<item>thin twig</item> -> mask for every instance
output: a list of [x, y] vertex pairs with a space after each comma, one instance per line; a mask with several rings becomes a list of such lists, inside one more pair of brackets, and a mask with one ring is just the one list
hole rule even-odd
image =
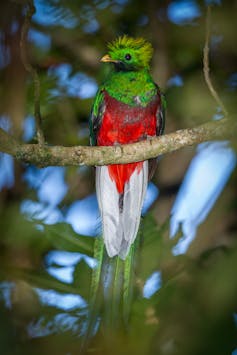
[[209, 53], [210, 32], [211, 12], [211, 7], [209, 4], [207, 7], [206, 26], [206, 28], [205, 43], [203, 51], [203, 70], [206, 83], [211, 93], [211, 94], [225, 115], [227, 117], [228, 113], [225, 107], [225, 106], [219, 96], [212, 83], [210, 76]]
[[21, 51], [21, 56], [22, 62], [25, 68], [31, 75], [33, 79], [34, 87], [34, 114], [36, 122], [37, 139], [39, 144], [43, 145], [45, 141], [42, 128], [42, 119], [40, 109], [40, 82], [39, 77], [37, 71], [31, 64], [28, 57], [27, 52], [27, 39], [30, 26], [32, 17], [36, 11], [32, 0], [27, 0], [27, 10], [22, 28], [21, 35], [20, 45]]

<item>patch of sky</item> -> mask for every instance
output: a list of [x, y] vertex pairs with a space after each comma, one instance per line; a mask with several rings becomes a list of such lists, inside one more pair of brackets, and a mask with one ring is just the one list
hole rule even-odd
[[[88, 123], [82, 123], [81, 122], [80, 127], [78, 131], [78, 138], [82, 139], [84, 138], [88, 138], [88, 137], [90, 133], [89, 127]], [[80, 166], [80, 172], [87, 172], [88, 170], [88, 166]]]
[[58, 280], [64, 283], [70, 284], [73, 283], [73, 274], [75, 269], [74, 266], [61, 267], [57, 267], [51, 266], [46, 268], [48, 269], [47, 270], [48, 274], [52, 276]]
[[[90, 169], [90, 167], [85, 165], [80, 165], [82, 166], [79, 166], [77, 170], [78, 174], [85, 174], [83, 175], [87, 174]], [[80, 137], [80, 134], [79, 135]]]
[[6, 67], [10, 62], [10, 53], [9, 49], [4, 43], [4, 35], [2, 31], [0, 31], [0, 69], [2, 69]]
[[147, 279], [143, 288], [143, 297], [145, 298], [149, 298], [156, 292], [160, 289], [162, 285], [162, 280], [161, 273], [160, 271], [156, 271]]
[[57, 332], [57, 330], [54, 323], [54, 320], [48, 321], [44, 318], [46, 317], [40, 317], [37, 321], [31, 322], [28, 324], [27, 329], [27, 333], [30, 338], [32, 338], [45, 337], [49, 335]]
[[0, 116], [0, 129], [1, 127], [4, 131], [9, 132], [11, 127], [11, 122], [9, 118], [10, 117], [8, 117], [4, 115]]
[[4, 48], [3, 50], [3, 46], [0, 42], [0, 70], [6, 67], [10, 62], [10, 52], [8, 48]]
[[225, 118], [224, 117], [224, 115], [221, 108], [219, 107], [217, 107], [217, 112], [213, 115], [212, 119], [217, 121], [218, 120]]
[[95, 236], [99, 234], [101, 227], [101, 223], [99, 215], [98, 203], [95, 194], [92, 194], [81, 200], [76, 201], [70, 205], [66, 213], [65, 217], [65, 221], [71, 225], [75, 232], [82, 235], [91, 236]]
[[0, 283], [0, 299], [1, 303], [3, 301], [6, 308], [10, 309], [12, 307], [11, 298], [11, 294], [14, 287], [14, 283], [13, 282], [5, 281]]
[[40, 201], [48, 204], [51, 206], [57, 206], [62, 200], [66, 194], [68, 189], [68, 187], [64, 179], [65, 172], [65, 168], [61, 167], [47, 167], [49, 168], [45, 168], [46, 173], [42, 183], [38, 190], [37, 194]]
[[214, 142], [208, 142], [200, 144], [197, 149], [197, 153], [191, 162], [178, 193], [171, 212], [170, 229], [170, 236], [174, 237], [181, 227], [183, 234], [181, 238], [173, 249], [173, 254], [176, 255], [185, 253], [196, 235], [197, 227], [204, 221], [223, 189], [236, 165], [237, 160], [234, 152], [227, 141], [218, 141]]
[[201, 16], [201, 12], [199, 7], [196, 1], [185, 0], [182, 0], [178, 1], [173, 1], [168, 5], [167, 12], [168, 18], [169, 20], [177, 25], [182, 25], [193, 24], [195, 19], [196, 19]]
[[234, 313], [233, 316], [235, 325], [237, 326], [237, 313]]
[[83, 255], [83, 257], [88, 266], [92, 268], [95, 268], [97, 265], [98, 264], [96, 259], [93, 258], [86, 255]]
[[231, 355], [237, 355], [237, 347], [232, 353]]
[[49, 274], [59, 280], [65, 283], [69, 283], [69, 284], [73, 282], [73, 274], [76, 266], [82, 259], [86, 262], [89, 267], [94, 268], [97, 264], [96, 260], [92, 258], [79, 253], [57, 250], [52, 250], [48, 252], [45, 258], [46, 269]]
[[119, 4], [115, 4], [111, 6], [111, 11], [115, 14], [120, 14], [123, 10], [123, 6], [117, 5]]
[[37, 193], [39, 201], [46, 204], [50, 206], [57, 206], [62, 200], [67, 193], [68, 187], [66, 183], [64, 178], [65, 172], [65, 167], [49, 167], [41, 169], [34, 167], [29, 167], [23, 177], [24, 181], [26, 181], [31, 188], [37, 189]]
[[46, 269], [49, 274], [59, 280], [65, 283], [71, 284], [73, 281], [73, 274], [75, 269], [75, 265], [82, 259], [82, 255], [78, 253], [68, 252], [66, 251], [52, 250], [45, 256]]
[[97, 91], [98, 87], [98, 86], [94, 79], [90, 78], [86, 75], [82, 73], [77, 73], [73, 78], [71, 82], [72, 85], [68, 92], [69, 92], [69, 95], [74, 96], [78, 96], [83, 99], [94, 97]]
[[18, 31], [19, 27], [19, 23], [17, 21], [13, 21], [11, 24], [11, 33], [14, 34]]
[[148, 185], [146, 194], [143, 205], [142, 210], [142, 215], [145, 215], [148, 211], [151, 206], [155, 201], [158, 197], [159, 193], [159, 191], [155, 184], [151, 182]]
[[[0, 191], [4, 188], [12, 188], [14, 185], [15, 180], [14, 173], [14, 162], [13, 157], [5, 153], [0, 153], [0, 172], [1, 170], [0, 179]], [[11, 123], [10, 119], [6, 116], [2, 115], [4, 116], [0, 116], [0, 126], [4, 131], [9, 132], [11, 128]]]
[[82, 254], [76, 252], [72, 252], [56, 250], [52, 250], [46, 255], [45, 260], [47, 266], [53, 265], [53, 264], [61, 266], [72, 266], [76, 264], [81, 260], [82, 256]]
[[[62, 213], [59, 209], [55, 207], [49, 206], [43, 203], [26, 199], [21, 202], [20, 209], [21, 213], [25, 215], [29, 220], [37, 220], [45, 223], [46, 224], [53, 224], [65, 221]], [[42, 231], [42, 226], [41, 228], [39, 224], [38, 229]]]
[[184, 82], [183, 83], [183, 78], [179, 75], [177, 74], [168, 79], [167, 83], [167, 87], [179, 87], [183, 86]]
[[217, 4], [215, 5], [221, 5], [221, 0], [205, 0], [206, 5], [210, 5], [215, 4], [213, 5]]
[[102, 10], [109, 6], [110, 4], [110, 0], [101, 0], [103, 1], [99, 0], [95, 0], [94, 2], [96, 7], [100, 10]]
[[142, 15], [138, 18], [137, 25], [140, 26], [144, 26], [148, 24], [149, 20], [148, 16], [146, 15]]
[[44, 0], [36, 0], [35, 2], [36, 12], [33, 17], [33, 21], [34, 21], [39, 24], [45, 26], [61, 26], [68, 29], [75, 28], [79, 23], [79, 21], [68, 8], [62, 7], [60, 7], [58, 3], [56, 6], [51, 5], [48, 1]]
[[0, 178], [0, 191], [4, 188], [10, 189], [11, 188], [14, 186], [15, 179], [14, 174], [14, 162], [13, 157], [7, 154], [3, 153], [0, 152], [0, 173], [1, 171]]
[[29, 31], [28, 35], [29, 41], [33, 43], [37, 46], [41, 48], [43, 50], [47, 51], [50, 49], [51, 45], [51, 39], [50, 35], [48, 35], [35, 29], [31, 28]]
[[87, 304], [83, 298], [79, 295], [71, 294], [66, 294], [60, 293], [54, 290], [48, 290], [37, 288], [35, 288], [35, 290], [40, 299], [41, 303], [44, 305], [56, 307], [63, 310], [68, 311], [75, 310], [79, 308], [83, 308], [87, 306]]
[[36, 132], [35, 118], [34, 117], [29, 115], [24, 120], [22, 125], [23, 131], [23, 135], [22, 139], [26, 142], [32, 140]]
[[212, 35], [211, 37], [211, 41], [210, 45], [213, 50], [217, 49], [222, 41], [223, 41], [223, 35]]
[[46, 256], [45, 260], [47, 265], [49, 266], [55, 264], [53, 265], [64, 266], [74, 266], [83, 259], [85, 260], [88, 265], [92, 268], [94, 268], [97, 264], [95, 259], [76, 252], [72, 252], [57, 250], [51, 250]]
[[60, 313], [55, 316], [54, 320], [57, 325], [58, 328], [62, 331], [71, 331], [74, 333], [78, 332], [78, 326], [79, 328], [78, 320], [79, 320], [77, 316], [73, 316], [69, 314], [65, 313]]
[[29, 337], [32, 338], [43, 337], [61, 332], [70, 331], [74, 333], [78, 333], [80, 324], [78, 316], [74, 316], [69, 313], [68, 313], [62, 312], [64, 313], [59, 313], [53, 317], [52, 317], [50, 321], [48, 320], [48, 316], [47, 318], [43, 316], [39, 318], [36, 322], [31, 322], [27, 327], [27, 332]]
[[34, 189], [38, 189], [43, 182], [45, 175], [46, 172], [45, 169], [40, 169], [32, 165], [30, 166], [29, 166], [23, 176], [23, 180], [27, 183], [29, 187]]
[[231, 91], [235, 91], [237, 87], [237, 72], [236, 72], [232, 74], [231, 74], [227, 81], [227, 85], [228, 87]]
[[121, 6], [123, 6], [127, 4], [128, 2], [129, 4], [129, 0], [114, 0], [113, 2]]
[[95, 18], [91, 18], [93, 19], [89, 19], [87, 24], [83, 25], [83, 31], [86, 33], [94, 33], [98, 31], [100, 26], [98, 22]]
[[95, 8], [90, 5], [86, 4], [87, 5], [83, 5], [80, 12], [80, 17], [82, 20], [83, 24], [82, 28], [84, 32], [89, 33], [94, 33], [98, 30], [100, 26], [96, 18], [95, 13]]
[[96, 92], [97, 92], [98, 86], [94, 79], [90, 78], [85, 73], [80, 73], [72, 74], [72, 69], [71, 65], [65, 63], [53, 68], [49, 68], [48, 75], [56, 76], [58, 80], [58, 89], [55, 89], [50, 93], [54, 96], [59, 96], [63, 94], [73, 97], [79, 97], [83, 99], [89, 98], [95, 96]]
[[38, 201], [27, 200], [23, 200], [20, 207], [21, 213], [25, 214], [26, 217], [31, 220], [36, 219], [42, 221], [46, 224], [54, 224], [60, 222], [64, 220], [63, 214], [57, 206], [62, 200], [67, 192], [68, 187], [64, 180], [65, 168], [61, 167], [50, 167], [39, 169], [33, 166], [27, 168], [26, 172], [23, 177], [24, 181], [26, 181], [29, 187], [33, 188], [37, 191]]

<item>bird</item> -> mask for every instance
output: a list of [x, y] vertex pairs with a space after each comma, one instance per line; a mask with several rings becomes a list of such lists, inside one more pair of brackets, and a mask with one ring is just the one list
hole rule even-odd
[[[159, 87], [154, 81], [150, 73], [150, 64], [153, 52], [153, 46], [142, 37], [134, 38], [124, 34], [108, 44], [108, 53], [101, 58], [101, 62], [110, 65], [110, 70], [103, 83], [99, 87], [92, 108], [90, 118], [90, 144], [94, 146], [113, 146], [127, 144], [141, 141], [163, 134], [165, 122], [165, 98]], [[142, 207], [146, 193], [149, 180], [152, 176], [156, 168], [157, 158], [144, 161], [124, 164], [115, 164], [95, 167], [96, 192], [102, 223], [102, 234], [106, 250], [109, 257], [117, 256], [125, 260], [138, 232], [140, 223]]]

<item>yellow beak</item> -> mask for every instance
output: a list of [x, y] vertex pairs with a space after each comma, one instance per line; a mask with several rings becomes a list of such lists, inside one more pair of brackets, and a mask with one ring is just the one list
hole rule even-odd
[[107, 54], [103, 56], [100, 61], [103, 62], [117, 62], [117, 61], [112, 59], [108, 54]]

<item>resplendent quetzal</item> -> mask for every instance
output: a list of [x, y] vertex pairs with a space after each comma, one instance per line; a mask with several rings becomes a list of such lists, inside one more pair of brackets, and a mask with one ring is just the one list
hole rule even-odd
[[[91, 144], [101, 146], [121, 145], [147, 139], [153, 136], [162, 135], [164, 127], [164, 100], [159, 88], [154, 82], [149, 72], [149, 65], [152, 57], [153, 49], [151, 45], [142, 38], [132, 38], [124, 35], [108, 45], [108, 54], [101, 59], [102, 62], [113, 64], [112, 70], [105, 81], [99, 88], [93, 105], [90, 123]], [[153, 174], [157, 159], [152, 160], [126, 164], [118, 164], [96, 167], [96, 190], [102, 221], [102, 229], [104, 241], [108, 255], [112, 257], [117, 255], [125, 260], [131, 245], [134, 241], [139, 228], [142, 206], [146, 193], [148, 181]]]

